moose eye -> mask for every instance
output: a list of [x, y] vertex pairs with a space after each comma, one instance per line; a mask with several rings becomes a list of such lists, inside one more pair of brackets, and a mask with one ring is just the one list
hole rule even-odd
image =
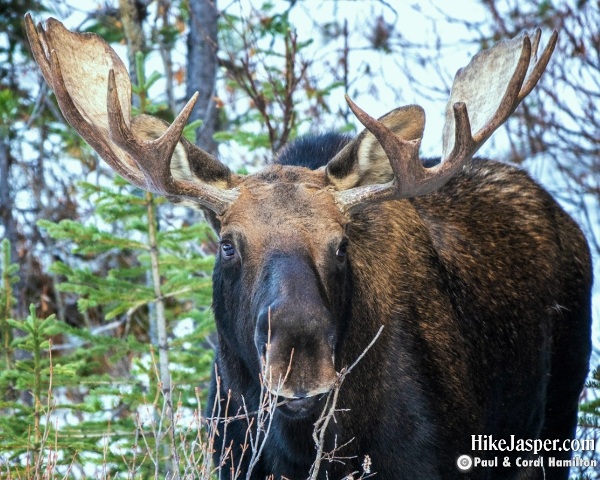
[[348, 244], [346, 240], [344, 240], [339, 246], [337, 250], [336, 251], [336, 255], [338, 259], [342, 259], [346, 257]]
[[230, 259], [231, 258], [235, 255], [235, 248], [232, 243], [228, 242], [223, 242], [221, 245], [221, 250], [223, 257]]

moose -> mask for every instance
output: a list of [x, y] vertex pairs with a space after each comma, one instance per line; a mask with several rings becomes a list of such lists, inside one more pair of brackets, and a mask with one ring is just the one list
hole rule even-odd
[[[93, 34], [72, 33], [54, 18], [36, 27], [28, 15], [26, 25], [33, 54], [66, 119], [117, 173], [136, 186], [204, 211], [220, 241], [214, 269], [214, 312], [219, 342], [208, 405], [231, 413], [231, 418], [213, 422], [214, 461], [224, 477], [237, 470], [245, 478], [307, 479], [317, 453], [313, 431], [334, 391], [338, 401], [322, 438], [325, 455], [315, 478], [342, 479], [374, 472], [382, 479], [447, 479], [452, 478], [567, 479], [570, 452], [563, 448], [552, 451], [486, 451], [473, 439], [568, 440], [575, 436], [578, 401], [587, 373], [591, 346], [591, 265], [587, 242], [577, 225], [554, 200], [521, 169], [474, 155], [484, 142], [500, 127], [535, 86], [547, 65], [558, 38], [555, 31], [538, 58], [541, 32], [525, 33], [480, 52], [456, 74], [448, 102], [440, 161], [423, 161], [418, 154], [426, 116], [419, 105], [403, 106], [375, 120], [347, 97], [349, 107], [366, 129], [354, 137], [331, 133], [298, 139], [288, 144], [271, 164], [255, 174], [239, 175], [180, 135], [196, 99], [192, 98], [171, 125], [147, 115], [131, 116], [131, 84], [124, 64], [103, 39]], [[256, 435], [262, 395], [266, 389], [277, 401], [262, 448], [251, 462], [246, 448], [248, 436]], [[463, 454], [491, 461], [499, 454], [509, 462], [496, 468], [475, 466], [465, 474], [456, 460]], [[522, 467], [516, 459], [531, 460], [553, 456], [561, 467]], [[352, 364], [353, 368], [340, 383], [342, 372]]]

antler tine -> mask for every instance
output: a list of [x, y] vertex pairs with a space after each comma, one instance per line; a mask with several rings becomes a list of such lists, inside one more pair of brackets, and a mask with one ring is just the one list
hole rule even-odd
[[38, 23], [36, 28], [30, 13], [25, 14], [25, 27], [34, 58], [38, 64], [46, 81], [52, 86], [51, 67], [45, 52], [43, 44], [45, 44], [44, 37], [44, 30], [42, 24]]
[[[519, 102], [527, 96], [533, 89], [538, 82], [546, 68], [556, 46], [558, 38], [558, 33], [555, 29], [551, 35], [548, 44], [533, 67], [526, 81], [519, 94]], [[538, 27], [534, 34], [534, 39], [532, 51], [535, 56], [541, 37], [541, 31]]]
[[111, 70], [108, 77], [107, 101], [110, 139], [127, 152], [134, 160], [145, 178], [146, 188], [151, 191], [175, 198], [185, 197], [210, 209], [219, 215], [223, 213], [240, 194], [236, 189], [224, 190], [209, 185], [174, 178], [171, 171], [171, 160], [176, 147], [181, 139], [182, 133], [199, 95], [197, 91], [190, 99], [174, 121], [160, 137], [154, 140], [144, 140], [137, 137], [126, 123], [123, 115], [113, 71]]
[[423, 181], [423, 187], [418, 194], [423, 194], [438, 189], [457, 173], [472, 156], [479, 147], [471, 134], [471, 126], [466, 104], [463, 102], [458, 102], [453, 105], [453, 112], [455, 123], [455, 141], [453, 149], [449, 157], [445, 159], [437, 166], [430, 168], [421, 167], [424, 173], [423, 176], [427, 178], [427, 182]]
[[531, 39], [531, 54], [534, 59], [535, 57], [536, 59], [539, 46], [541, 39], [541, 30], [540, 28], [536, 28], [533, 35]]

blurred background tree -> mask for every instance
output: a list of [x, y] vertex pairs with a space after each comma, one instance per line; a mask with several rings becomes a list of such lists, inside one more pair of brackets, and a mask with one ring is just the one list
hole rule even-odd
[[[3, 416], [43, 418], [41, 405], [49, 411], [52, 398], [76, 412], [64, 422], [89, 421], [84, 412], [102, 414], [98, 430], [137, 410], [157, 389], [151, 360], [157, 284], [147, 273], [151, 264], [145, 248], [135, 248], [126, 241], [148, 242], [149, 225], [156, 225], [160, 245], [158, 285], [167, 292], [186, 292], [169, 298], [165, 319], [171, 351], [169, 368], [189, 414], [198, 400], [190, 392], [195, 377], [201, 388], [211, 362], [197, 352], [190, 353], [189, 340], [210, 356], [211, 339], [205, 326], [210, 299], [204, 294], [188, 295], [200, 281], [205, 289], [215, 245], [199, 214], [146, 197], [137, 190], [112, 181], [113, 173], [65, 122], [31, 58], [23, 27], [23, 15], [29, 11], [37, 22], [52, 15], [76, 30], [96, 32], [106, 38], [127, 62], [136, 90], [134, 106], [170, 121], [195, 90], [201, 93], [187, 134], [235, 170], [250, 171], [264, 165], [286, 143], [300, 134], [332, 130], [352, 131], [358, 128], [342, 99], [345, 92], [376, 117], [401, 104], [421, 103], [429, 114], [423, 150], [428, 155], [439, 154], [443, 112], [454, 72], [477, 52], [499, 40], [541, 26], [547, 39], [550, 28], [561, 31], [556, 53], [538, 87], [484, 149], [486, 155], [522, 165], [549, 189], [586, 230], [599, 276], [600, 232], [600, 3], [587, 0], [472, 0], [451, 4], [441, 1], [420, 2], [288, 0], [257, 2], [241, 0], [123, 0], [78, 2], [74, 0], [0, 0], [0, 237], [5, 239], [4, 274], [0, 297], [5, 397], [0, 405]], [[130, 423], [128, 432], [136, 438], [137, 454], [160, 462], [162, 474], [187, 465], [140, 442], [141, 424]], [[102, 443], [98, 440], [97, 476], [143, 468], [130, 456], [102, 458]], [[0, 437], [0, 461], [23, 466], [23, 458], [37, 459], [30, 444], [4, 444]], [[598, 435], [598, 385], [584, 393], [587, 435]], [[102, 400], [119, 394], [97, 386], [108, 379], [146, 388], [144, 395], [123, 394], [107, 409]], [[52, 395], [47, 395], [50, 351], [59, 366], [80, 381], [77, 388], [63, 376], [55, 375]], [[83, 443], [60, 458], [60, 463], [80, 468], [91, 444]], [[37, 370], [37, 395], [23, 383], [23, 368]], [[171, 268], [180, 262], [197, 267], [196, 273]], [[30, 340], [35, 332], [52, 340], [52, 345]], [[596, 326], [600, 321], [598, 286], [594, 311]], [[82, 363], [104, 366], [102, 371], [82, 367]], [[92, 344], [99, 346], [84, 353], [76, 349]], [[93, 400], [84, 408], [82, 398], [86, 396]], [[597, 478], [597, 472], [575, 472]], [[56, 335], [63, 324], [65, 335]]]

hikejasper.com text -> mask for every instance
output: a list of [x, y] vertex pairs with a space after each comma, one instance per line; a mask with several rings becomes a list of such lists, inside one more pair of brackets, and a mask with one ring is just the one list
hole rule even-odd
[[595, 451], [595, 439], [569, 439], [565, 440], [551, 439], [522, 439], [518, 438], [514, 435], [510, 435], [508, 439], [503, 438], [499, 439], [495, 438], [491, 435], [471, 435], [472, 439], [471, 446], [472, 451], [527, 452], [532, 452], [535, 454], [542, 452], [583, 451]]

